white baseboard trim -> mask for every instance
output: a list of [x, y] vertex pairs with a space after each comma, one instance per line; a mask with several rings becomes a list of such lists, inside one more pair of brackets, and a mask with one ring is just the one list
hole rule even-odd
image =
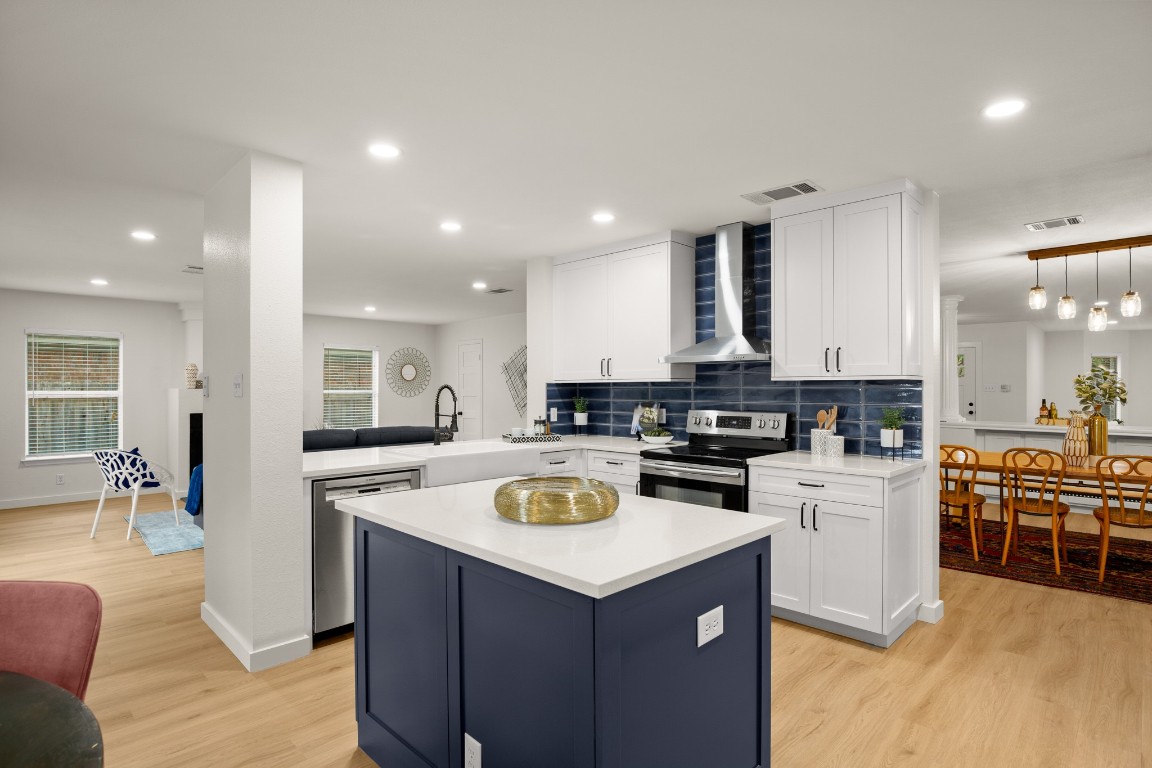
[[[75, 502], [86, 501], [96, 502], [100, 496], [100, 490], [92, 492], [83, 492], [45, 496], [0, 500], [0, 510]], [[160, 493], [167, 495], [167, 489], [151, 490], [147, 492], [141, 491], [141, 496], [150, 495]], [[130, 497], [130, 492], [122, 492], [118, 494], [109, 494], [108, 499]], [[95, 512], [95, 506], [93, 506], [93, 515]], [[178, 494], [178, 498], [183, 494]]]
[[308, 655], [312, 649], [312, 636], [308, 634], [254, 651], [240, 636], [229, 623], [217, 614], [206, 602], [201, 602], [201, 618], [249, 672], [258, 672]]
[[942, 600], [937, 600], [931, 603], [923, 603], [919, 606], [917, 614], [917, 620], [935, 624], [939, 622], [944, 616], [944, 604]]

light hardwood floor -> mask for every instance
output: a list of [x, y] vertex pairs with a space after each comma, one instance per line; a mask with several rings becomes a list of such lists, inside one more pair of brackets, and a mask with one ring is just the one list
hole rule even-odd
[[[946, 570], [940, 574], [947, 615], [938, 625], [916, 624], [889, 650], [881, 650], [778, 620], [773, 626], [772, 764], [775, 768], [825, 766], [1139, 766], [1152, 767], [1152, 606]], [[87, 700], [104, 729], [107, 764], [117, 768], [203, 766], [369, 766], [373, 763], [356, 748], [351, 641], [343, 638], [315, 650], [308, 658], [249, 675], [198, 618], [202, 593], [202, 551], [152, 557], [139, 538], [124, 541], [126, 498], [110, 503], [95, 541], [88, 539], [94, 502], [0, 511], [0, 579], [71, 579], [92, 584], [104, 598], [104, 621]], [[144, 511], [164, 508], [160, 495], [141, 498]]]

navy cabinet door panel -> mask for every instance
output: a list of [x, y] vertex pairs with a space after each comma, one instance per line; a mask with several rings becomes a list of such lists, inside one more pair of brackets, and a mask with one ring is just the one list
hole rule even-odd
[[[446, 611], [446, 560], [443, 548], [406, 535], [357, 520], [357, 579], [355, 644], [357, 657], [357, 693], [361, 747], [381, 765], [449, 767], [449, 743]], [[368, 743], [380, 751], [379, 756], [364, 744]]]

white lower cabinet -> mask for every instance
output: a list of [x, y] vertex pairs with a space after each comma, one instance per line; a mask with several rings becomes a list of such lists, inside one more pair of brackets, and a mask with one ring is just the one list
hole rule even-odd
[[639, 455], [596, 450], [588, 450], [586, 459], [587, 467], [587, 477], [611, 484], [623, 495], [638, 495], [639, 475]]
[[749, 513], [784, 518], [790, 525], [772, 538], [771, 590], [775, 615], [887, 647], [912, 623], [919, 603], [920, 552], [919, 539], [921, 522], [918, 514], [921, 471], [890, 478], [881, 478], [821, 471], [750, 467]]
[[544, 451], [540, 453], [537, 476], [562, 476], [579, 477], [584, 475], [582, 456], [584, 452], [578, 448], [554, 451]]

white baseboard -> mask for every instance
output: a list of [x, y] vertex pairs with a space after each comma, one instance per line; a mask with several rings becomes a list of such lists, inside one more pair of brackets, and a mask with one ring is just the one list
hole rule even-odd
[[312, 649], [312, 638], [309, 633], [278, 644], [254, 650], [240, 636], [229, 623], [217, 614], [206, 601], [201, 606], [201, 618], [236, 657], [249, 672], [258, 672], [308, 655]]
[[[100, 496], [100, 490], [92, 492], [83, 492], [45, 496], [0, 500], [0, 510], [75, 502], [88, 501], [96, 502]], [[142, 491], [140, 496], [151, 495], [157, 493], [167, 494], [167, 490], [162, 488], [157, 490]], [[108, 498], [130, 497], [130, 492], [121, 492], [121, 494], [109, 494]], [[93, 505], [93, 515], [96, 509]], [[178, 498], [183, 494], [178, 494]]]
[[919, 606], [917, 614], [917, 620], [935, 624], [939, 622], [944, 616], [944, 604], [942, 600], [936, 600], [935, 602], [929, 603], [923, 603]]

